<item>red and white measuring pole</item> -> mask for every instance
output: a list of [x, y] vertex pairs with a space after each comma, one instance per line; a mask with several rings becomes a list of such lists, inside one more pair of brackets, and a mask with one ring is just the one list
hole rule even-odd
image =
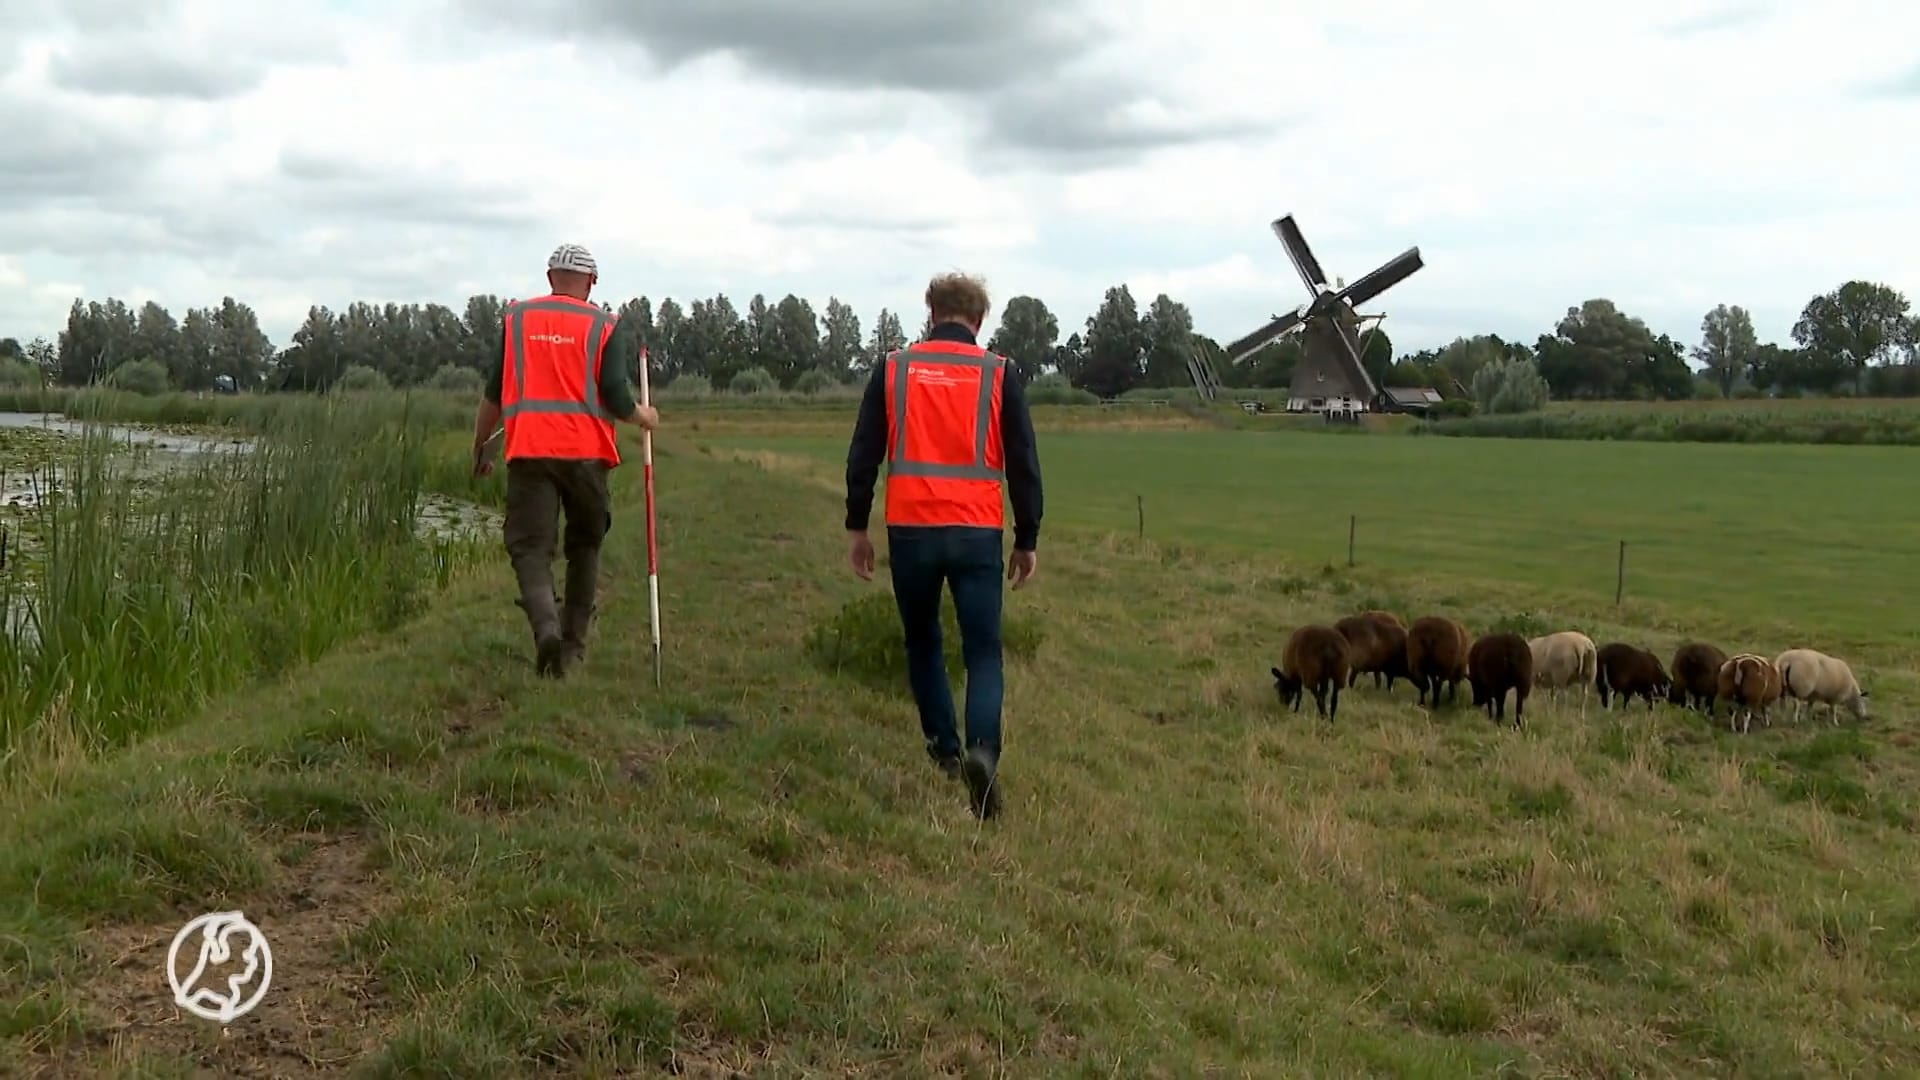
[[[648, 594], [652, 655], [656, 687], [662, 683], [662, 660], [658, 574], [658, 549], [656, 525], [655, 496], [651, 431], [642, 429], [642, 447], [648, 565]], [[640, 404], [650, 406], [649, 368], [650, 362], [648, 350], [643, 346], [640, 351], [639, 378]]]

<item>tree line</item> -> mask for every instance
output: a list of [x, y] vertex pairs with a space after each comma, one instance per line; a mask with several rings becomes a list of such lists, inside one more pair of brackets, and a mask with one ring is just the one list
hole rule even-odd
[[[1448, 398], [1504, 400], [1490, 411], [1524, 411], [1539, 396], [1505, 375], [1537, 383], [1554, 399], [1678, 399], [1704, 393], [1920, 395], [1920, 327], [1902, 294], [1883, 284], [1854, 280], [1809, 301], [1791, 331], [1792, 345], [1760, 343], [1746, 309], [1723, 304], [1704, 315], [1699, 343], [1690, 347], [1599, 297], [1574, 307], [1531, 345], [1486, 333], [1397, 357], [1389, 336], [1377, 327], [1362, 331], [1364, 364], [1378, 385], [1432, 387]], [[497, 345], [504, 302], [495, 295], [475, 295], [458, 312], [441, 304], [354, 303], [339, 311], [315, 305], [284, 347], [275, 348], [249, 306], [230, 297], [177, 319], [161, 304], [74, 300], [57, 342], [0, 338], [0, 382], [34, 380], [69, 386], [112, 383], [145, 390], [208, 391], [223, 374], [248, 391], [324, 391], [344, 382], [471, 387]], [[868, 330], [848, 304], [831, 297], [821, 313], [806, 298], [752, 296], [742, 312], [722, 294], [688, 301], [640, 297], [606, 308], [640, 330], [658, 385], [689, 378], [717, 389], [778, 389], [806, 393], [859, 380], [890, 351], [908, 342], [900, 315], [883, 307]], [[1189, 308], [1162, 292], [1143, 308], [1126, 285], [1115, 285], [1084, 324], [1061, 340], [1059, 318], [1038, 298], [1017, 295], [1006, 302], [988, 346], [1010, 358], [1025, 379], [1064, 383], [1108, 399], [1135, 389], [1190, 387], [1187, 357], [1196, 347], [1221, 359], [1219, 343], [1195, 332]], [[1218, 372], [1229, 388], [1285, 388], [1302, 353], [1301, 336], [1291, 335]], [[1493, 364], [1500, 378], [1481, 376]]]

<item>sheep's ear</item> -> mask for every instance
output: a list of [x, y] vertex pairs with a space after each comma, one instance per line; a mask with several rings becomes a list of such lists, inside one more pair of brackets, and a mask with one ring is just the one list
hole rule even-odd
[[1275, 679], [1283, 678], [1282, 672], [1276, 667], [1271, 667], [1270, 670]]

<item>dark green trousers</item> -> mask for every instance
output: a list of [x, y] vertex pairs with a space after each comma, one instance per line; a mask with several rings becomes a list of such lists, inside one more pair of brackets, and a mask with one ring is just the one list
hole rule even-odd
[[[611, 526], [609, 465], [603, 461], [549, 458], [520, 458], [506, 464], [506, 508], [502, 536], [519, 584], [521, 606], [525, 609], [536, 644], [560, 637], [575, 651], [583, 647], [595, 607], [599, 557], [603, 541]], [[566, 558], [564, 609], [554, 587], [553, 563], [557, 545]]]

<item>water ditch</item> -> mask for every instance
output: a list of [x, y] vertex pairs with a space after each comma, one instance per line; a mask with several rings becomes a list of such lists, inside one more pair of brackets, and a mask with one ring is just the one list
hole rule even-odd
[[[0, 572], [12, 575], [11, 599], [0, 593], [0, 633], [29, 634], [22, 586], [30, 584], [37, 556], [36, 513], [59, 491], [74, 441], [90, 433], [105, 434], [117, 451], [108, 459], [110, 466], [131, 470], [136, 482], [149, 481], [157, 488], [170, 473], [189, 471], [210, 455], [251, 453], [256, 443], [253, 437], [236, 433], [153, 428], [142, 425], [85, 421], [61, 415], [0, 411]], [[502, 518], [498, 510], [444, 494], [423, 492], [415, 509], [415, 533], [424, 540], [486, 542], [498, 536]]]

